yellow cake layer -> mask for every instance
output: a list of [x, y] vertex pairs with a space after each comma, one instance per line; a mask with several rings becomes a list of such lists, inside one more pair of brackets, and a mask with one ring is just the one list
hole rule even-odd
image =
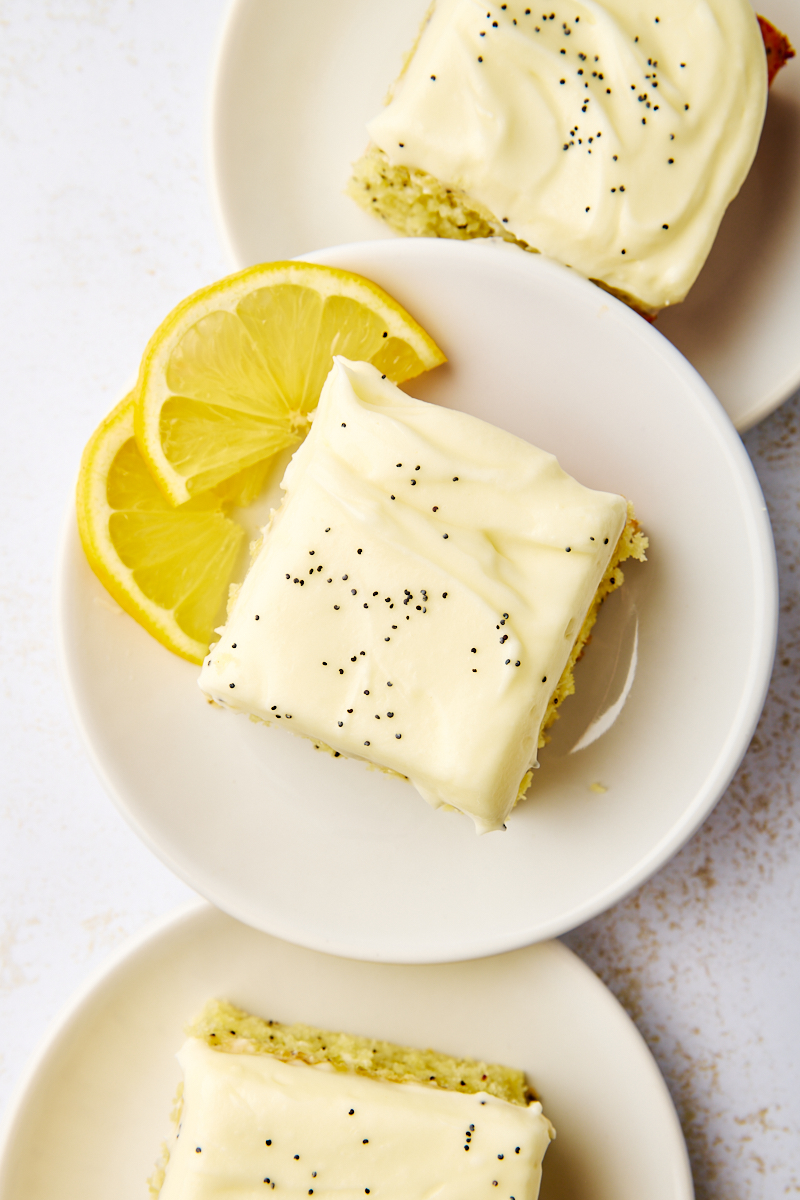
[[458, 188], [446, 186], [433, 176], [416, 167], [390, 164], [384, 152], [371, 144], [367, 151], [353, 166], [353, 173], [347, 188], [348, 194], [367, 211], [384, 219], [396, 232], [413, 237], [439, 237], [462, 240], [497, 236], [527, 249], [531, 248], [513, 236], [489, 210], [482, 207]]
[[200, 1015], [187, 1029], [188, 1036], [200, 1038], [221, 1051], [233, 1053], [272, 1054], [284, 1061], [295, 1059], [310, 1065], [328, 1063], [338, 1071], [351, 1072], [396, 1083], [423, 1083], [466, 1094], [485, 1092], [514, 1104], [527, 1105], [535, 1098], [521, 1071], [500, 1065], [453, 1057], [433, 1050], [422, 1050], [350, 1034], [325, 1031], [303, 1024], [287, 1025], [251, 1015], [225, 1001], [217, 1000], [208, 1003]]
[[603, 600], [611, 593], [621, 587], [624, 581], [624, 574], [620, 568], [622, 562], [632, 559], [642, 562], [646, 561], [646, 551], [649, 545], [649, 539], [642, 531], [635, 517], [633, 505], [628, 502], [628, 519], [575, 642], [570, 657], [550, 700], [540, 733], [539, 748], [545, 745], [549, 739], [545, 732], [560, 715], [560, 706], [566, 698], [575, 693], [574, 667], [581, 657], [588, 643]]

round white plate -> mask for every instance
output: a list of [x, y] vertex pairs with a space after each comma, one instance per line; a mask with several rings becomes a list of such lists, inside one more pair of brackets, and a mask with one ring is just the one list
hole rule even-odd
[[577, 676], [577, 693], [565, 706], [528, 797], [509, 818], [507, 831], [477, 837], [468, 818], [431, 810], [408, 784], [351, 761], [319, 753], [310, 742], [208, 705], [196, 686], [198, 669], [170, 654], [114, 605], [87, 565], [71, 519], [60, 567], [60, 636], [68, 693], [98, 771], [126, 818], [161, 858], [194, 888], [237, 919], [294, 942], [350, 957], [412, 962], [453, 960], [499, 952], [564, 932], [612, 904], [662, 865], [696, 829], [724, 790], [750, 739], [769, 681], [777, 619], [774, 550], [763, 498], [739, 438], [700, 378], [672, 346], [636, 315], [566, 269], [512, 247], [438, 240], [393, 240], [341, 247], [313, 257], [373, 278], [410, 310], [446, 351], [450, 364], [413, 382], [414, 395], [475, 414], [557, 454], [564, 468], [587, 485], [631, 496], [653, 544], [649, 563], [626, 566], [627, 585], [607, 602]]
[[329, 957], [270, 938], [204, 905], [170, 915], [129, 943], [74, 999], [34, 1058], [11, 1106], [0, 1143], [0, 1200], [109, 1200], [141, 1200], [161, 1146], [170, 1133], [169, 1114], [180, 1074], [174, 1055], [183, 1043], [183, 1028], [209, 998], [224, 997], [249, 1010], [287, 1022], [298, 1021], [520, 1066], [539, 1092], [558, 1135], [546, 1155], [542, 1200], [692, 1200], [692, 1185], [683, 1138], [667, 1089], [641, 1036], [611, 994], [572, 953], [555, 941], [480, 962], [421, 967], [367, 964]]
[[[382, 222], [367, 216], [344, 193], [350, 166], [367, 145], [366, 122], [378, 112], [430, 3], [426, 0], [233, 0], [222, 32], [212, 90], [210, 121], [212, 184], [221, 230], [235, 266], [300, 255], [326, 246], [393, 236]], [[729, 210], [709, 260], [687, 301], [659, 319], [659, 328], [699, 370], [741, 431], [773, 410], [800, 385], [800, 341], [796, 318], [800, 307], [800, 68], [796, 60], [780, 74], [773, 88], [760, 150], [747, 182]], [[800, 46], [800, 6], [796, 0], [765, 0], [760, 10]]]

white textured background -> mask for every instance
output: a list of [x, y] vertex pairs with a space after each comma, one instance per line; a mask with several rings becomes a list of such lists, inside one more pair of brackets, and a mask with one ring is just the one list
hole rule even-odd
[[[0, 0], [0, 350], [2, 537], [0, 541], [0, 643], [3, 660], [0, 721], [0, 1104], [5, 1102], [31, 1049], [69, 994], [127, 935], [191, 894], [137, 842], [104, 796], [76, 736], [60, 689], [53, 636], [52, 587], [57, 542], [83, 443], [132, 378], [146, 338], [181, 297], [227, 270], [207, 197], [203, 141], [209, 69], [224, 0]], [[706, 826], [674, 861], [630, 899], [565, 939], [611, 986], [644, 1034], [664, 1071], [684, 1124], [700, 1200], [771, 1200], [800, 1193], [800, 784], [796, 764], [800, 750], [800, 403], [797, 397], [745, 438], [766, 494], [775, 528], [781, 574], [782, 606], [777, 665], [764, 715], [741, 770]]]

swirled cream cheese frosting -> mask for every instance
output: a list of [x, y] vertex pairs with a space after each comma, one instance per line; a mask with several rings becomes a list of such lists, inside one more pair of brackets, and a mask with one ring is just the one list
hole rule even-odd
[[223, 1053], [192, 1037], [177, 1056], [184, 1074], [183, 1105], [179, 1134], [173, 1145], [159, 1200], [243, 1200], [272, 1194], [292, 1200], [360, 1200], [426, 1200], [537, 1200], [543, 1158], [553, 1132], [538, 1102], [523, 1107], [484, 1093], [467, 1095], [414, 1083], [396, 1083], [278, 1059], [269, 1054]]
[[747, 0], [578, 0], [543, 10], [515, 0], [503, 4], [473, 0], [438, 0], [386, 108], [367, 125], [374, 148], [356, 167], [350, 194], [404, 232], [462, 237], [502, 233], [556, 259], [652, 312], [684, 298], [706, 259], [725, 210], [738, 191], [755, 156], [768, 96], [766, 56], [757, 20]]
[[451, 806], [472, 817], [479, 832], [501, 828], [535, 759], [543, 718], [627, 520], [627, 503], [621, 496], [590, 490], [563, 472], [553, 456], [474, 417], [408, 397], [370, 365], [337, 358], [323, 389], [311, 432], [292, 460], [282, 483], [286, 498], [268, 528], [227, 620], [203, 665], [199, 686], [212, 700], [406, 776], [433, 807]]

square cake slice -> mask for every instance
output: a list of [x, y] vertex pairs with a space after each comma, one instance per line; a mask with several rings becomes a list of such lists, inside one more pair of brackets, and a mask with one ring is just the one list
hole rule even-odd
[[470, 0], [436, 0], [385, 108], [368, 123], [370, 147], [355, 167], [348, 191], [360, 205], [406, 235], [463, 238], [498, 236], [558, 260], [650, 315], [683, 299], [706, 260], [726, 208], [746, 178], [758, 146], [767, 101], [767, 61], [760, 29], [749, 0], [580, 0], [565, 10], [543, 12], [517, 0], [496, 5]]
[[451, 806], [472, 817], [480, 832], [501, 828], [535, 759], [550, 702], [571, 662], [626, 524], [628, 506], [622, 496], [586, 489], [562, 470], [552, 455], [469, 415], [410, 398], [369, 365], [337, 358], [324, 387], [311, 431], [284, 474], [284, 504], [274, 514], [215, 646], [204, 661], [199, 686], [211, 699], [407, 777], [433, 807]]
[[349, 1200], [369, 1196], [376, 1200], [480, 1200], [488, 1195], [509, 1200], [537, 1200], [545, 1151], [555, 1134], [538, 1101], [530, 1095], [521, 1072], [508, 1068], [300, 1025], [285, 1026], [248, 1015], [224, 1002], [211, 1002], [196, 1023], [178, 1056], [184, 1079], [174, 1115], [177, 1131], [151, 1184], [151, 1194], [162, 1200], [218, 1200], [234, 1196], [243, 1200], [275, 1191], [289, 1200]]

